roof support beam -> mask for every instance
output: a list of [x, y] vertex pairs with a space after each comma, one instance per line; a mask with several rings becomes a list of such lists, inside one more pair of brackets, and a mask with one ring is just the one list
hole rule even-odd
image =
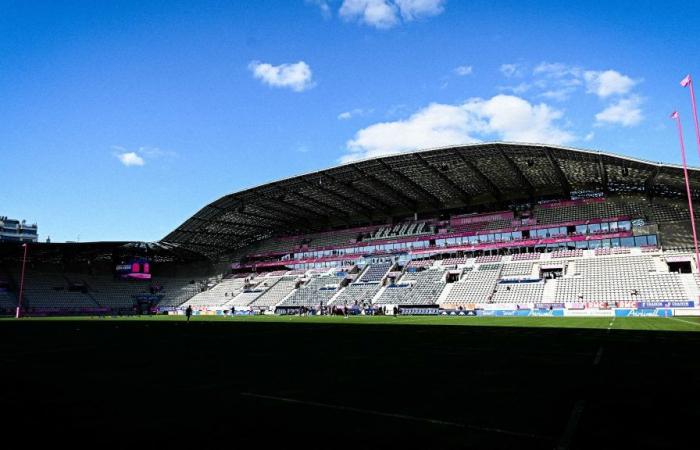
[[651, 174], [649, 175], [645, 181], [644, 186], [645, 193], [650, 196], [653, 196], [653, 188], [656, 179], [662, 170], [662, 166], [656, 166], [653, 170]]
[[344, 220], [348, 220], [349, 216], [347, 212], [321, 201], [313, 198], [309, 196], [296, 191], [287, 190], [287, 195], [293, 197], [297, 197], [303, 202], [314, 205], [319, 208], [325, 209], [331, 212], [329, 214]]
[[414, 153], [414, 155], [421, 165], [430, 171], [437, 178], [441, 180], [445, 184], [449, 186], [452, 190], [456, 191], [458, 195], [465, 204], [470, 203], [471, 199], [471, 195], [467, 192], [460, 186], [425, 160], [425, 158], [419, 153]]
[[500, 202], [502, 201], [503, 195], [500, 189], [487, 177], [470, 161], [460, 152], [460, 151], [456, 150], [452, 153], [459, 158], [462, 162], [473, 174], [478, 181], [487, 191], [491, 193], [496, 200]]
[[366, 172], [357, 165], [356, 164], [352, 164], [353, 169], [359, 173], [361, 177], [381, 186], [390, 192], [395, 199], [410, 210], [414, 212], [417, 208], [417, 204], [414, 200], [384, 181], [378, 176], [374, 174], [370, 174]]
[[535, 189], [524, 174], [520, 169], [516, 163], [506, 154], [501, 146], [497, 146], [498, 152], [503, 158], [506, 162], [510, 169], [515, 173], [520, 185], [524, 186], [524, 187], [528, 194], [531, 198], [535, 196]]
[[395, 175], [403, 181], [411, 186], [418, 194], [426, 200], [428, 204], [433, 205], [445, 206], [443, 201], [419, 184], [414, 181], [409, 177], [400, 171], [392, 168], [387, 163], [384, 159], [380, 159], [379, 161], [384, 168], [391, 174]]
[[278, 198], [267, 196], [261, 198], [265, 203], [261, 205], [280, 214], [295, 217], [299, 220], [309, 224], [311, 218], [307, 215], [302, 214], [301, 211], [309, 213], [312, 217], [315, 216], [322, 219], [324, 217], [316, 211], [308, 208], [301, 207], [293, 203], [285, 202], [283, 199], [285, 194], [280, 193]]
[[177, 230], [181, 233], [192, 234], [197, 235], [202, 237], [211, 236], [227, 236], [246, 237], [251, 235], [248, 233], [244, 233], [242, 234], [230, 232], [215, 232], [203, 230]]
[[266, 225], [243, 223], [226, 220], [210, 220], [194, 217], [191, 219], [207, 223], [214, 224], [218, 224], [226, 226], [231, 226], [253, 228], [258, 229], [271, 230], [280, 225]]
[[259, 215], [260, 214], [243, 211], [236, 211], [236, 214], [239, 215], [257, 220], [262, 220], [264, 221], [275, 222], [280, 225], [291, 222], [287, 217], [287, 220]]
[[571, 187], [562, 169], [557, 160], [553, 156], [550, 149], [546, 147], [543, 147], [544, 152], [550, 162], [555, 173], [559, 181], [562, 192], [569, 198], [571, 194]]
[[[347, 204], [351, 206], [355, 211], [361, 214], [371, 221], [372, 220], [371, 211], [368, 211], [367, 207], [359, 203], [352, 198], [348, 196], [344, 196], [335, 192], [330, 189], [323, 189], [322, 184], [316, 185], [303, 178], [302, 181], [305, 185], [312, 189], [322, 192], [333, 197], [343, 204]], [[323, 179], [319, 179], [320, 182]]]
[[606, 167], [604, 163], [602, 154], [599, 153], [597, 158], [599, 173], [600, 173], [602, 188], [605, 195], [609, 194], [609, 185], [607, 172]]
[[368, 203], [372, 203], [374, 208], [378, 210], [389, 210], [393, 207], [375, 195], [368, 193], [362, 191], [353, 186], [351, 183], [341, 182], [329, 174], [324, 174], [323, 177], [329, 179], [333, 184], [338, 186], [342, 189], [346, 191], [352, 192], [358, 197], [364, 198]]

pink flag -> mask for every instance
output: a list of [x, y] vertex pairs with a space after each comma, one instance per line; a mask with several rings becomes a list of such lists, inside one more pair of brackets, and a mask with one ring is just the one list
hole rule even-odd
[[679, 117], [679, 115], [677, 111], [674, 111], [671, 115], [670, 117], [673, 119], [678, 119]]
[[689, 73], [682, 81], [681, 79], [680, 85], [683, 87], [687, 87], [691, 82], [691, 78]]

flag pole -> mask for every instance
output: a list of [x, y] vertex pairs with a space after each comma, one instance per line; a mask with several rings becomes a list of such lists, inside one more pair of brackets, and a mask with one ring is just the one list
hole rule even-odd
[[21, 276], [20, 285], [20, 289], [17, 307], [16, 310], [16, 319], [20, 318], [22, 301], [23, 295], [24, 280], [25, 274], [25, 269], [27, 253], [28, 246], [26, 242], [22, 245], [24, 249], [22, 264]]
[[687, 166], [685, 150], [680, 115], [675, 111], [671, 116], [677, 123], [683, 168], [690, 215], [696, 263], [696, 271], [700, 271], [700, 254], [698, 250], [697, 231], [696, 233], [695, 220], [690, 185]]
[[694, 87], [691, 76], [689, 73], [680, 83], [682, 87], [689, 87], [690, 94], [691, 100], [691, 104], [693, 113], [695, 130], [698, 154], [700, 157], [700, 127], [698, 122], [698, 118], [696, 100], [694, 92]]

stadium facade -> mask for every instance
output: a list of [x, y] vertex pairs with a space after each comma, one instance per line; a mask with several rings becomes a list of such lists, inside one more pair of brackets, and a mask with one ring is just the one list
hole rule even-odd
[[[94, 249], [65, 258], [66, 248], [60, 249], [62, 269], [43, 267], [29, 273], [25, 298], [28, 305], [38, 309], [129, 309], [150, 295], [147, 305], [160, 311], [179, 310], [186, 306], [208, 313], [271, 311], [283, 313], [334, 308], [402, 313], [583, 315], [590, 314], [694, 314], [700, 290], [692, 251], [691, 229], [682, 167], [604, 153], [556, 146], [496, 142], [425, 150], [358, 161], [262, 185], [224, 196], [203, 208], [159, 242], [143, 247], [124, 243], [135, 257], [159, 257], [166, 270], [158, 277], [155, 263], [153, 280], [118, 280], [104, 266], [96, 271]], [[11, 305], [17, 270], [17, 254], [5, 253], [5, 305]], [[689, 170], [694, 202], [700, 195], [700, 170]], [[101, 257], [112, 265], [125, 254], [119, 256]]]

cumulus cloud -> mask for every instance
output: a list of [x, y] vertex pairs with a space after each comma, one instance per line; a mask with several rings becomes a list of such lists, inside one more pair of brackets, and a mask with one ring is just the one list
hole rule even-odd
[[444, 10], [444, 0], [344, 0], [339, 11], [339, 16], [344, 19], [350, 21], [356, 21], [381, 29], [386, 29], [391, 28], [399, 24], [402, 20], [405, 22], [441, 14]]
[[496, 138], [500, 140], [538, 143], [563, 144], [573, 140], [574, 136], [557, 124], [563, 113], [544, 104], [532, 104], [519, 97], [507, 95], [498, 95], [489, 99], [473, 98], [462, 104], [454, 105], [434, 103], [420, 110], [403, 120], [375, 124], [358, 131], [352, 140], [347, 143], [348, 153], [341, 158], [343, 162], [430, 147], [452, 145], [477, 142], [484, 138]]
[[135, 152], [131, 152], [117, 153], [116, 156], [123, 165], [127, 167], [134, 166], [144, 166], [145, 162], [143, 158]]
[[592, 93], [601, 98], [605, 98], [614, 95], [623, 95], [628, 93], [638, 82], [614, 70], [607, 70], [605, 71], [585, 71], [584, 78], [586, 82], [587, 92]]
[[469, 75], [473, 73], [473, 67], [470, 65], [463, 65], [455, 68], [454, 71], [457, 75], [462, 76], [464, 76]]
[[257, 61], [253, 61], [248, 66], [255, 78], [272, 87], [289, 88], [296, 92], [300, 92], [313, 87], [312, 72], [308, 64], [304, 61], [300, 61], [296, 63], [284, 64], [274, 66], [268, 63], [264, 63]]
[[634, 126], [640, 123], [644, 117], [640, 106], [643, 101], [638, 97], [634, 96], [629, 98], [624, 98], [610, 105], [602, 111], [595, 115], [597, 125], [609, 124], [610, 125], [620, 125], [626, 127]]

